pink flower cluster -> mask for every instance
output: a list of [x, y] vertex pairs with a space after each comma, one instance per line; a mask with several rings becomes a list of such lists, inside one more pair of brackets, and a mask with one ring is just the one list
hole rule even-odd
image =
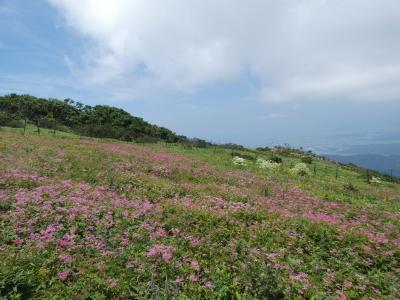
[[[332, 202], [308, 195], [301, 190], [296, 188], [285, 190], [281, 187], [275, 186], [272, 196], [266, 197], [260, 197], [255, 205], [265, 209], [272, 213], [276, 213], [286, 218], [305, 218], [313, 222], [329, 224], [344, 232], [357, 229], [359, 233], [368, 237], [371, 242], [383, 244], [391, 242], [395, 244], [400, 241], [400, 236], [398, 231], [392, 224], [400, 215], [394, 212], [387, 212], [366, 207], [360, 208], [349, 204]], [[388, 236], [392, 237], [389, 240]]]
[[[14, 228], [18, 235], [14, 240], [14, 245], [30, 245], [42, 248], [50, 245], [60, 252], [60, 260], [67, 263], [71, 261], [71, 257], [66, 252], [82, 249], [89, 247], [98, 250], [104, 255], [109, 255], [111, 251], [116, 251], [115, 246], [110, 242], [110, 238], [117, 240], [122, 240], [121, 247], [129, 246], [129, 236], [118, 236], [119, 232], [115, 231], [115, 236], [110, 236], [107, 231], [116, 227], [121, 228], [121, 221], [126, 227], [130, 223], [142, 217], [158, 214], [162, 211], [159, 206], [140, 199], [129, 199], [124, 195], [120, 195], [103, 187], [92, 187], [85, 183], [74, 183], [70, 181], [60, 181], [47, 179], [43, 182], [39, 181], [39, 177], [35, 177], [39, 186], [31, 188], [17, 188], [15, 192], [1, 193], [1, 198], [12, 203], [13, 208], [0, 215], [0, 221]], [[165, 230], [160, 226], [153, 234], [155, 239], [165, 236]], [[0, 178], [9, 178], [14, 176], [1, 174]], [[32, 178], [19, 174], [17, 178]]]
[[156, 244], [151, 247], [146, 254], [146, 257], [150, 258], [161, 257], [164, 261], [168, 262], [172, 257], [173, 253], [176, 249], [175, 247], [171, 246], [167, 246], [159, 244]]

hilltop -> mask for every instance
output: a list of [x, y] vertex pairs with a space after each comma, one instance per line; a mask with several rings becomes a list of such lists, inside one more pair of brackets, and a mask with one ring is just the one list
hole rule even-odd
[[189, 140], [184, 136], [179, 136], [170, 130], [165, 128], [148, 123], [141, 118], [136, 117], [121, 109], [114, 107], [103, 105], [90, 106], [68, 99], [63, 100], [38, 98], [30, 95], [25, 95], [9, 94], [11, 95], [0, 96], [0, 126], [7, 126], [21, 128], [25, 130], [27, 125], [32, 124], [36, 126], [38, 133], [40, 133], [40, 128], [44, 128], [51, 129], [55, 132], [60, 131], [68, 132], [83, 136], [106, 138], [112, 138], [126, 141], [147, 142], [155, 142], [159, 141], [174, 142], [186, 142]]
[[136, 143], [85, 137], [71, 132], [54, 134], [52, 129], [42, 129], [40, 135], [29, 126], [25, 133], [23, 128], [3, 128], [0, 132], [0, 248], [2, 255], [0, 266], [0, 295], [7, 298], [62, 298], [209, 299], [277, 299], [286, 298], [339, 299], [381, 298], [392, 299], [400, 296], [400, 231], [400, 185], [385, 178], [368, 178], [359, 169], [335, 164], [313, 155], [281, 149], [250, 150], [239, 147], [212, 146], [205, 148], [190, 146], [183, 143]]

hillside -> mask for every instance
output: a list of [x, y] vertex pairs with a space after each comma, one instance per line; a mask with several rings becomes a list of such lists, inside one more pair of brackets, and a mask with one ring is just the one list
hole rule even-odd
[[[246, 149], [242, 146], [234, 144], [217, 145], [198, 138], [190, 138], [177, 134], [166, 128], [151, 124], [140, 118], [131, 115], [127, 112], [119, 108], [102, 105], [97, 105], [93, 107], [68, 99], [63, 100], [38, 98], [30, 95], [9, 94], [0, 97], [0, 126], [5, 126], [17, 128], [23, 128], [24, 132], [28, 131], [40, 134], [43, 128], [51, 130], [53, 135], [69, 133], [69, 134], [89, 137], [108, 138], [139, 143], [155, 143], [161, 141], [169, 143], [180, 143], [190, 147], [224, 147], [234, 149]], [[344, 164], [354, 163], [361, 168], [368, 168], [384, 174], [377, 174], [382, 177], [390, 173], [391, 168], [393, 176], [400, 176], [397, 156], [381, 157], [375, 160], [362, 157], [353, 157], [354, 159], [347, 157], [326, 155], [331, 159]], [[289, 149], [294, 153], [301, 155], [309, 155], [297, 149]]]
[[40, 128], [47, 128], [55, 131], [68, 131], [77, 134], [91, 137], [112, 138], [126, 141], [147, 142], [155, 142], [159, 141], [174, 142], [184, 142], [188, 140], [186, 137], [177, 135], [168, 129], [150, 124], [142, 119], [137, 117], [132, 116], [127, 112], [121, 109], [109, 106], [101, 105], [97, 105], [93, 107], [68, 99], [63, 101], [56, 99], [45, 99], [27, 95], [9, 94], [11, 95], [0, 96], [0, 126], [5, 126], [26, 128], [27, 124], [34, 124], [40, 134]]
[[400, 297], [400, 184], [374, 178], [369, 184], [362, 172], [313, 157], [306, 158], [274, 149], [255, 151], [217, 147], [201, 148], [169, 143], [138, 144], [93, 138], [85, 138], [73, 133], [59, 133], [54, 136], [52, 130], [42, 130], [40, 135], [30, 131], [23, 134], [23, 129], [1, 128], [0, 133], [0, 263], [0, 296], [7, 298], [26, 298], [110, 299], [114, 298], [151, 299], [302, 299], [391, 299]]

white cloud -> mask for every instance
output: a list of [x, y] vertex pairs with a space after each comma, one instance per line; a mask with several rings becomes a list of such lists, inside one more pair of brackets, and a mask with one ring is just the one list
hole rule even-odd
[[88, 83], [101, 84], [123, 80], [134, 74], [135, 82], [143, 74], [157, 86], [161, 85], [180, 90], [189, 90], [206, 86], [213, 83], [234, 78], [245, 72], [250, 72], [261, 84], [259, 98], [263, 101], [285, 101], [301, 99], [331, 99], [340, 98], [372, 101], [400, 99], [400, 6], [399, 0], [251, 0], [247, 1], [231, 0], [169, 0], [49, 0], [63, 15], [70, 26], [91, 40], [94, 45], [85, 54], [86, 65], [79, 70]]

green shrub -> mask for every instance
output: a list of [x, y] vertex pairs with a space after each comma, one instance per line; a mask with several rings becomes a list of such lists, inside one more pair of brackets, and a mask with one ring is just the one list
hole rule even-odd
[[303, 156], [305, 157], [302, 157], [301, 161], [304, 163], [308, 164], [312, 164], [313, 161], [312, 157], [308, 156]]
[[10, 201], [0, 201], [0, 212], [3, 211], [3, 212], [6, 211], [10, 210], [12, 207], [12, 202]]
[[269, 159], [271, 161], [279, 164], [282, 163], [282, 158], [276, 155], [272, 155]]
[[344, 189], [348, 191], [355, 192], [359, 190], [350, 182], [344, 184]]
[[9, 114], [5, 112], [0, 111], [0, 126], [10, 126], [11, 121], [13, 120]]
[[232, 155], [238, 157], [248, 160], [252, 160], [253, 161], [257, 159], [252, 155], [248, 154], [244, 154], [237, 152], [232, 152]]

